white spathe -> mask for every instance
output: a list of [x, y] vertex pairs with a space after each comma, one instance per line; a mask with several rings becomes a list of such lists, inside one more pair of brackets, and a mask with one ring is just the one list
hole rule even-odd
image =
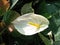
[[47, 28], [48, 28], [49, 23], [48, 19], [41, 15], [36, 14], [32, 13], [29, 13], [25, 14], [19, 17], [12, 22], [14, 26], [17, 30], [18, 32], [24, 35], [33, 35], [42, 31], [46, 29]]

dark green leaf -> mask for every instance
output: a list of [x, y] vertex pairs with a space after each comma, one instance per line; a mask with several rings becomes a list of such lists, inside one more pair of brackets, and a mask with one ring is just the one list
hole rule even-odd
[[42, 40], [45, 44], [46, 45], [51, 45], [51, 41], [42, 34], [40, 32], [39, 35]]
[[60, 45], [60, 41], [55, 41], [53, 45]]
[[21, 12], [21, 14], [32, 13], [34, 11], [32, 7], [32, 2], [26, 4], [22, 7]]
[[14, 11], [10, 11], [10, 10], [6, 12], [3, 17], [3, 21], [7, 24], [9, 24], [20, 15], [16, 12]]
[[[43, 2], [39, 3], [38, 9], [36, 9], [37, 11], [36, 10], [37, 13], [42, 15], [48, 18], [50, 22], [49, 28], [48, 28], [46, 32], [50, 31], [49, 30], [53, 31], [53, 33], [55, 37], [55, 41], [60, 41], [60, 35], [59, 37], [60, 33], [60, 3], [58, 2], [49, 2], [49, 3], [45, 1], [41, 1]], [[50, 20], [49, 18], [50, 16]]]

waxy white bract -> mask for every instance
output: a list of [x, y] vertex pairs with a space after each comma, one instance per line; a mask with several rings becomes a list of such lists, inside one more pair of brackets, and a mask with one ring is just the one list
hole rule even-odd
[[49, 23], [48, 19], [43, 16], [36, 14], [32, 13], [28, 13], [26, 14], [25, 14], [19, 17], [12, 22], [14, 26], [18, 32], [24, 35], [33, 35], [42, 31], [46, 29], [47, 28], [48, 28]]

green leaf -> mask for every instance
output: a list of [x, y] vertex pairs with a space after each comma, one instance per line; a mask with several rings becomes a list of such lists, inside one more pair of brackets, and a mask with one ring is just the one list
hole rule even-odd
[[53, 16], [50, 20], [50, 25], [48, 30], [49, 30], [53, 31], [55, 41], [60, 41], [60, 16], [57, 14]]
[[60, 41], [55, 41], [53, 45], [60, 45]]
[[49, 26], [50, 30], [52, 30], [55, 38], [55, 41], [60, 41], [60, 18], [59, 13], [58, 13], [54, 15], [50, 21], [50, 28]]
[[51, 32], [52, 30], [54, 35], [55, 41], [60, 41], [60, 35], [59, 37], [60, 33], [60, 3], [58, 2], [51, 2], [41, 1], [43, 2], [39, 3], [39, 6], [37, 10], [36, 8], [37, 12], [36, 10], [37, 13], [42, 15], [49, 19], [50, 23], [49, 27], [46, 32], [51, 30]]
[[60, 41], [60, 28], [59, 26], [57, 33], [55, 35], [55, 41]]
[[55, 38], [55, 41], [60, 41], [60, 13], [59, 15], [60, 11], [59, 12], [60, 8], [57, 12], [55, 12], [51, 20], [50, 21], [51, 25], [50, 23], [50, 30], [52, 30]]
[[6, 12], [3, 17], [3, 21], [7, 24], [9, 24], [15, 19], [19, 16], [20, 16], [17, 12], [13, 11], [10, 11], [10, 10]]
[[[44, 16], [49, 19], [50, 18], [52, 17], [51, 13], [49, 12], [48, 11], [49, 6], [47, 4], [45, 0], [39, 3], [38, 4], [38, 8], [36, 9], [36, 13], [37, 13]], [[48, 7], [48, 8], [47, 9], [47, 7]]]
[[42, 34], [40, 32], [39, 35], [42, 40], [45, 44], [46, 45], [51, 45], [51, 41]]
[[39, 5], [37, 9], [36, 8], [36, 13], [40, 14], [44, 16], [49, 19], [52, 17], [52, 16], [58, 9], [55, 5], [54, 3], [49, 3], [45, 1], [43, 1], [38, 4]]
[[21, 10], [21, 14], [31, 13], [35, 11], [33, 10], [32, 6], [32, 2], [31, 2], [29, 3], [28, 3], [24, 5], [23, 6]]
[[10, 8], [11, 10], [13, 8], [18, 1], [19, 0], [11, 0], [12, 4]]

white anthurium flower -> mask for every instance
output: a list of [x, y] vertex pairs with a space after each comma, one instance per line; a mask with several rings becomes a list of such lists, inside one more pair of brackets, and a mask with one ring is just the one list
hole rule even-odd
[[14, 26], [17, 30], [18, 32], [24, 35], [33, 35], [42, 31], [46, 29], [47, 28], [48, 28], [49, 23], [48, 19], [43, 16], [36, 14], [32, 13], [29, 13], [25, 14], [19, 17], [12, 22]]

